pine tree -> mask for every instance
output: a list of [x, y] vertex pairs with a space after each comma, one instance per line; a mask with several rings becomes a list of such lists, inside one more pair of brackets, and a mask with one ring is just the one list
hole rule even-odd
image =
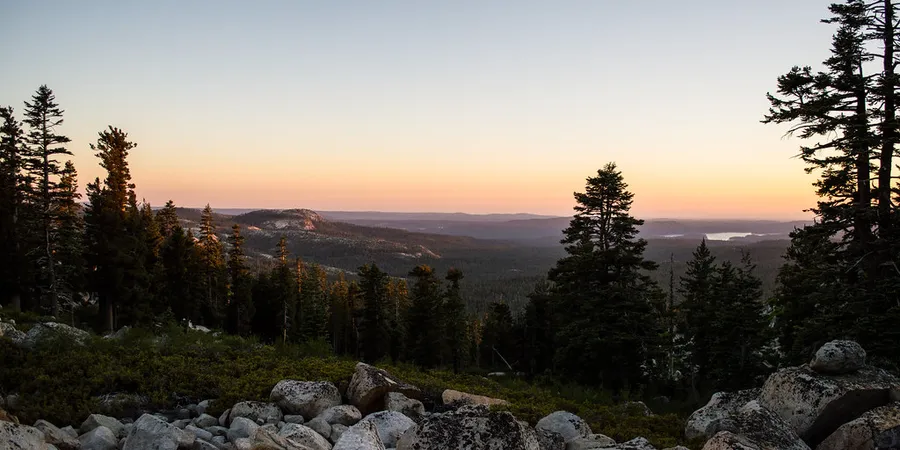
[[411, 302], [407, 320], [409, 359], [420, 367], [429, 368], [434, 367], [439, 363], [441, 343], [440, 311], [441, 307], [441, 291], [440, 282], [436, 277], [432, 268], [426, 265], [421, 265], [416, 267], [408, 274], [416, 279], [411, 292]]
[[510, 308], [505, 302], [495, 302], [491, 306], [485, 319], [480, 352], [482, 358], [481, 367], [491, 369], [512, 370], [510, 359], [515, 352], [514, 322]]
[[339, 355], [355, 353], [355, 348], [351, 343], [353, 342], [352, 313], [350, 305], [349, 290], [349, 284], [345, 278], [344, 273], [342, 272], [338, 274], [338, 279], [331, 284], [328, 294], [329, 308], [329, 318], [330, 340], [332, 344], [334, 352]]
[[717, 338], [716, 332], [713, 328], [717, 308], [719, 307], [716, 303], [718, 296], [716, 292], [717, 270], [715, 259], [710, 253], [705, 238], [693, 253], [693, 258], [688, 262], [685, 275], [681, 277], [679, 291], [683, 299], [679, 307], [683, 322], [681, 328], [690, 363], [688, 369], [693, 395], [699, 397], [700, 389], [707, 383], [712, 366], [715, 361], [713, 353], [713, 340]]
[[0, 290], [3, 294], [0, 304], [9, 305], [15, 310], [21, 309], [23, 295], [27, 289], [31, 272], [28, 268], [27, 249], [26, 212], [25, 194], [30, 184], [24, 172], [24, 138], [19, 122], [15, 119], [12, 107], [2, 107], [0, 111], [0, 182]]
[[165, 284], [163, 291], [164, 303], [178, 321], [186, 325], [188, 321], [198, 322], [200, 314], [200, 293], [195, 280], [198, 272], [194, 239], [179, 225], [174, 228], [171, 235], [166, 239], [161, 251], [161, 255]]
[[[778, 95], [767, 95], [772, 106], [764, 123], [791, 123], [789, 132], [816, 144], [801, 147], [801, 158], [808, 164], [807, 171], [820, 174], [815, 186], [820, 199], [813, 211], [817, 217], [816, 224], [794, 233], [786, 265], [779, 277], [780, 282], [798, 283], [780, 286], [773, 302], [774, 310], [778, 313], [777, 328], [782, 334], [779, 339], [791, 358], [800, 359], [810, 356], [800, 354], [822, 343], [823, 338], [810, 324], [841, 331], [843, 337], [856, 339], [868, 350], [870, 357], [892, 359], [900, 347], [897, 340], [878, 329], [877, 323], [900, 312], [894, 292], [900, 281], [894, 258], [900, 248], [900, 240], [893, 231], [899, 214], [890, 195], [893, 190], [892, 172], [897, 140], [896, 96], [900, 82], [896, 74], [898, 38], [896, 12], [891, 0], [874, 1], [848, 0], [828, 7], [833, 16], [823, 22], [838, 26], [832, 40], [831, 56], [824, 62], [825, 71], [815, 73], [810, 67], [796, 68], [778, 79]], [[802, 248], [830, 253], [811, 255], [798, 252]], [[822, 276], [815, 280], [798, 278], [801, 274]], [[801, 287], [817, 287], [817, 291], [803, 291]], [[789, 292], [796, 294], [792, 299], [784, 295]], [[809, 316], [797, 316], [801, 311]]]
[[451, 364], [455, 374], [468, 362], [466, 356], [468, 347], [466, 329], [467, 318], [465, 308], [460, 291], [460, 282], [464, 277], [460, 269], [450, 268], [445, 278], [449, 283], [445, 295], [441, 317], [443, 321], [444, 352], [446, 356], [445, 360]]
[[57, 280], [60, 304], [65, 306], [65, 310], [72, 314], [81, 301], [79, 297], [85, 286], [84, 234], [84, 223], [82, 215], [82, 207], [78, 200], [82, 195], [78, 193], [77, 174], [74, 165], [71, 161], [67, 161], [61, 174], [58, 186], [59, 194], [54, 208], [56, 219], [54, 240], [58, 243], [56, 256], [57, 266]]
[[157, 216], [160, 234], [165, 239], [171, 236], [178, 225], [179, 227], [179, 221], [174, 202], [170, 199], [161, 210], [157, 212]]
[[[272, 272], [269, 280], [271, 284], [272, 302], [271, 307], [276, 308], [276, 323], [280, 338], [283, 342], [287, 341], [289, 335], [293, 336], [296, 334], [292, 331], [296, 326], [297, 302], [299, 290], [295, 273], [288, 265], [287, 237], [282, 236], [278, 243], [279, 262]], [[254, 298], [258, 298], [254, 292]], [[270, 327], [274, 324], [270, 323]]]
[[223, 256], [223, 247], [217, 235], [217, 229], [215, 224], [211, 207], [208, 203], [201, 214], [201, 219], [197, 249], [199, 253], [200, 265], [200, 276], [203, 281], [203, 286], [205, 293], [205, 300], [201, 308], [201, 323], [207, 326], [218, 326], [222, 321], [225, 311], [226, 286], [225, 273], [225, 264]]
[[243, 247], [245, 239], [241, 234], [241, 226], [235, 223], [232, 227], [232, 233], [228, 239], [229, 246], [227, 267], [230, 284], [230, 296], [229, 294], [227, 329], [230, 333], [245, 336], [250, 335], [255, 308], [253, 304], [252, 291], [253, 287], [252, 280], [246, 267], [245, 257]]
[[136, 286], [132, 278], [139, 263], [136, 258], [137, 238], [129, 230], [129, 211], [136, 209], [136, 200], [127, 161], [128, 152], [136, 147], [135, 143], [128, 141], [126, 133], [116, 127], [100, 132], [96, 145], [91, 145], [107, 174], [103, 182], [98, 178], [87, 186], [88, 205], [85, 211], [85, 222], [86, 258], [89, 266], [94, 268], [89, 279], [89, 285], [92, 291], [97, 293], [100, 313], [100, 330], [109, 331], [125, 323], [116, 323], [119, 308], [136, 309], [126, 303], [133, 301], [132, 289]]
[[362, 304], [362, 320], [360, 324], [360, 342], [363, 360], [373, 363], [390, 354], [391, 341], [389, 325], [389, 317], [390, 313], [388, 297], [389, 277], [374, 264], [368, 264], [360, 267], [358, 273], [360, 280], [359, 286]]
[[58, 185], [62, 170], [57, 159], [58, 155], [71, 155], [64, 145], [71, 140], [67, 137], [57, 133], [57, 128], [63, 124], [63, 111], [56, 102], [54, 93], [45, 85], [41, 85], [32, 97], [32, 103], [25, 102], [24, 122], [30, 127], [25, 139], [26, 147], [23, 162], [29, 177], [35, 184], [29, 191], [30, 199], [36, 211], [35, 222], [33, 228], [38, 234], [34, 255], [40, 269], [39, 285], [42, 295], [46, 300], [51, 315], [58, 315], [58, 302], [61, 291], [58, 280], [56, 254], [58, 250], [57, 232], [56, 227], [58, 211], [54, 208], [62, 194]]
[[298, 258], [298, 268], [302, 266], [302, 270], [298, 270], [299, 295], [298, 300], [298, 340], [303, 341], [313, 340], [326, 338], [328, 331], [328, 302], [326, 293], [327, 275], [316, 263], [306, 268]]
[[571, 379], [588, 384], [601, 384], [615, 390], [628, 388], [642, 381], [648, 350], [657, 345], [659, 325], [654, 320], [651, 303], [662, 294], [645, 272], [656, 269], [656, 264], [643, 258], [646, 241], [636, 238], [638, 226], [644, 223], [629, 214], [633, 198], [615, 164], [610, 163], [587, 180], [586, 192], [576, 194], [575, 216], [564, 233], [563, 243], [568, 256], [558, 261], [548, 276], [554, 284], [555, 321], [559, 324], [556, 339], [558, 344], [555, 359], [557, 368]]
[[529, 373], [536, 374], [552, 371], [555, 348], [555, 331], [552, 288], [551, 284], [546, 280], [542, 280], [535, 285], [533, 291], [529, 294], [524, 315], [525, 336], [523, 355], [525, 359]]

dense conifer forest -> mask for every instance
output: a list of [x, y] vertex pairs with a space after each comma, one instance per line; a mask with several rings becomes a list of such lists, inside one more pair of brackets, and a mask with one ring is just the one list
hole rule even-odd
[[[801, 140], [800, 156], [816, 176], [815, 223], [794, 231], [774, 286], [766, 296], [753, 254], [744, 254], [738, 263], [715, 258], [705, 240], [699, 243], [678, 277], [667, 259], [651, 261], [637, 229], [644, 221], [631, 215], [633, 196], [619, 167], [611, 162], [588, 176], [583, 190], [574, 194], [575, 214], [563, 236], [564, 254], [546, 276], [532, 280], [524, 307], [514, 307], [499, 299], [482, 299], [482, 308], [467, 308], [467, 279], [477, 278], [460, 266], [439, 271], [428, 265], [411, 263], [402, 277], [370, 263], [360, 265], [355, 276], [330, 275], [318, 264], [291, 253], [292, 244], [282, 237], [271, 263], [262, 268], [247, 263], [245, 228], [218, 220], [209, 205], [203, 210], [198, 231], [183, 227], [173, 200], [156, 209], [140, 200], [139, 173], [132, 174], [128, 156], [142, 150], [126, 131], [112, 126], [99, 132], [91, 148], [73, 148], [65, 134], [64, 109], [49, 86], [41, 85], [20, 108], [0, 107], [0, 304], [7, 309], [46, 315], [106, 334], [124, 327], [202, 326], [271, 343], [312, 343], [363, 361], [408, 362], [421, 368], [521, 372], [526, 376], [566, 380], [619, 392], [650, 392], [697, 400], [711, 391], [752, 387], [779, 365], [803, 362], [825, 341], [840, 338], [858, 340], [876, 364], [897, 370], [900, 342], [895, 325], [900, 319], [900, 211], [897, 207], [898, 77], [895, 71], [897, 38], [892, 7], [851, 0], [831, 6], [828, 22], [835, 27], [830, 56], [819, 69], [800, 64], [778, 78], [763, 123], [785, 126]], [[75, 166], [67, 158], [74, 152], [93, 152], [107, 175], [93, 180], [79, 180]]]

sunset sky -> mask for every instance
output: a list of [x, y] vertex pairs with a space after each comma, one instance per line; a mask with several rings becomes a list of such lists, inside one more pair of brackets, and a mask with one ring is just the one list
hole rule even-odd
[[826, 1], [796, 0], [713, 1], [709, 0], [623, 2], [602, 0], [306, 1], [66, 1], [16, 0], [4, 2], [0, 19], [0, 104], [15, 106], [17, 115], [40, 83], [49, 85], [66, 114], [61, 132], [69, 136], [81, 184], [103, 174], [88, 145], [109, 124], [123, 128], [138, 145], [129, 160], [139, 196], [157, 206], [170, 199], [183, 206], [284, 208], [297, 207], [326, 210], [571, 213], [573, 191], [583, 189], [585, 178], [610, 161], [617, 162], [636, 197], [633, 211], [638, 217], [803, 219], [815, 200], [811, 177], [795, 157], [800, 141], [783, 137], [786, 127], [760, 124], [777, 77], [795, 65], [818, 65], [827, 56], [832, 28], [817, 21], [827, 15]]

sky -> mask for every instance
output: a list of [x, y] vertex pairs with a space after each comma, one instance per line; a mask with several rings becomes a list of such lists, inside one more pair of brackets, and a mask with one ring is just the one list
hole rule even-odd
[[632, 213], [639, 217], [796, 219], [810, 217], [804, 210], [814, 205], [813, 177], [796, 157], [801, 141], [785, 137], [786, 126], [760, 124], [778, 76], [797, 64], [817, 67], [827, 57], [833, 28], [818, 21], [827, 15], [827, 1], [793, 0], [720, 1], [500, 0], [156, 1], [73, 1], [5, 0], [0, 17], [0, 105], [15, 106], [17, 114], [41, 83], [52, 88], [66, 116], [60, 132], [73, 139], [69, 146], [82, 184], [104, 174], [89, 146], [108, 125], [122, 128], [136, 144], [129, 161], [138, 196], [157, 206], [170, 199], [183, 206], [354, 210], [571, 214], [574, 192], [583, 190], [586, 178], [611, 161], [616, 162], [635, 196]]

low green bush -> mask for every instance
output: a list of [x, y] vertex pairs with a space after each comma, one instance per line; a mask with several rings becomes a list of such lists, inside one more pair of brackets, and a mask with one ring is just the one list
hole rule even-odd
[[[208, 412], [218, 414], [240, 400], [267, 400], [272, 387], [281, 379], [326, 380], [345, 387], [352, 374], [356, 361], [329, 356], [327, 343], [269, 346], [250, 339], [208, 334], [171, 326], [158, 335], [142, 329], [131, 330], [120, 340], [94, 338], [85, 346], [75, 346], [66, 341], [51, 340], [31, 351], [16, 348], [8, 339], [0, 338], [0, 394], [19, 393], [19, 408], [14, 411], [25, 424], [41, 418], [61, 426], [71, 424], [77, 427], [89, 413], [101, 411], [100, 396], [112, 393], [140, 395], [149, 409], [169, 409], [185, 399], [196, 402], [205, 399], [216, 399]], [[440, 402], [440, 393], [447, 388], [508, 400], [510, 404], [505, 408], [533, 425], [542, 417], [556, 410], [572, 411], [588, 421], [595, 432], [606, 434], [619, 442], [643, 435], [660, 448], [684, 443], [682, 438], [683, 420], [674, 414], [647, 416], [615, 406], [607, 393], [571, 385], [537, 385], [513, 378], [495, 379], [436, 370], [423, 371], [406, 364], [378, 364], [397, 377], [422, 388], [431, 403]]]

